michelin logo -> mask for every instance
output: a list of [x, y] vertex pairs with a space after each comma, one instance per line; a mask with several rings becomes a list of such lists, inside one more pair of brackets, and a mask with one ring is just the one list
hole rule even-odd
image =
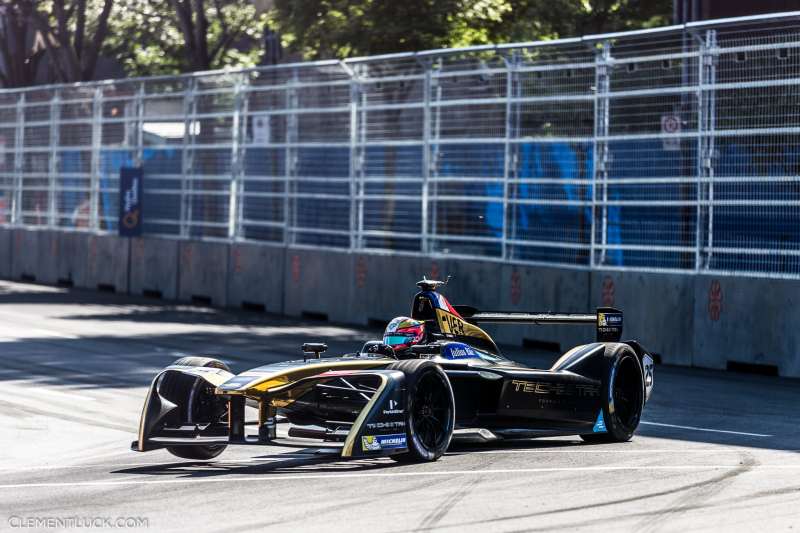
[[406, 438], [405, 434], [389, 434], [391, 435], [362, 436], [362, 447], [363, 451], [377, 451], [391, 449], [403, 448], [407, 447]]

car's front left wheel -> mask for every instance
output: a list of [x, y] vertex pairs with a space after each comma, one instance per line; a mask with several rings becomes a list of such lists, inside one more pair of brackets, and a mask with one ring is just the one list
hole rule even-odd
[[405, 360], [389, 365], [388, 369], [403, 371], [405, 375], [407, 395], [405, 417], [408, 452], [403, 454], [390, 456], [395, 460], [403, 462], [418, 462], [435, 461], [443, 455], [449, 446], [455, 425], [455, 401], [449, 380], [439, 365], [427, 360]]
[[[227, 405], [225, 401], [215, 395], [213, 386], [204, 380], [178, 372], [165, 372], [159, 384], [159, 394], [179, 406], [181, 424], [191, 425], [196, 424], [204, 425], [227, 420]], [[168, 453], [181, 458], [195, 460], [206, 460], [215, 458], [225, 450], [225, 445], [185, 445], [166, 447]], [[203, 357], [184, 357], [174, 362], [173, 365], [220, 368], [229, 372], [227, 365], [219, 360]]]

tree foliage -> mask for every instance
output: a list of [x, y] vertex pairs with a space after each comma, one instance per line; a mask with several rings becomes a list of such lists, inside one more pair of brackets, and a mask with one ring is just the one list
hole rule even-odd
[[0, 15], [4, 21], [0, 28], [0, 58], [2, 58], [2, 69], [0, 73], [0, 79], [5, 87], [24, 87], [34, 83], [39, 65], [44, 55], [45, 51], [42, 41], [36, 39], [36, 31], [30, 23], [32, 4], [28, 2], [5, 2], [0, 5]]
[[46, 60], [53, 80], [67, 82], [93, 79], [99, 59], [103, 56], [119, 63], [131, 75], [173, 74], [181, 72], [257, 65], [264, 51], [265, 33], [277, 32], [283, 44], [295, 55], [308, 59], [337, 58], [490, 43], [535, 40], [647, 27], [669, 23], [670, 0], [273, 0], [267, 13], [260, 12], [251, 0], [0, 0], [0, 58], [3, 64], [0, 73], [4, 86], [23, 86], [34, 82], [39, 64]]
[[114, 21], [114, 35], [106, 42], [105, 53], [120, 60], [128, 73], [135, 75], [170, 74], [182, 72], [230, 67], [247, 67], [256, 65], [262, 52], [262, 41], [267, 19], [266, 14], [259, 14], [253, 4], [246, 0], [116, 0], [118, 17]]
[[55, 81], [68, 82], [91, 80], [94, 76], [100, 48], [108, 32], [108, 24], [114, 0], [4, 0], [2, 4], [4, 17], [0, 48], [6, 68], [5, 81], [10, 84], [31, 82], [35, 76], [37, 65], [44, 55], [48, 56]]
[[279, 31], [286, 46], [308, 58], [333, 58], [502, 42], [548, 39], [668, 24], [672, 0], [356, 0], [276, 0], [271, 21]]
[[510, 9], [508, 0], [410, 0], [392, 1], [370, 0], [353, 1], [347, 0], [276, 0], [272, 19], [286, 46], [302, 54], [303, 58], [323, 58], [378, 54], [441, 47], [457, 46], [490, 41], [490, 27], [499, 24]]

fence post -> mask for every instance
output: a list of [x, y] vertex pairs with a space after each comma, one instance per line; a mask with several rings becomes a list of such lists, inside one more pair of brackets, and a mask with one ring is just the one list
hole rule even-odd
[[716, 30], [707, 30], [704, 37], [699, 37], [697, 95], [697, 112], [698, 132], [696, 148], [697, 170], [696, 248], [695, 261], [695, 272], [710, 268], [713, 243], [713, 201], [714, 195], [713, 172], [715, 109], [715, 99], [716, 91], [709, 88], [715, 83], [716, 77], [715, 56], [713, 51], [716, 46]]
[[297, 69], [293, 67], [291, 77], [287, 84], [286, 88], [285, 153], [285, 182], [284, 215], [285, 226], [284, 243], [287, 247], [294, 244], [295, 234], [293, 230], [297, 227], [296, 220], [297, 211], [295, 190], [297, 182], [293, 179], [296, 173], [297, 159], [295, 143], [298, 143], [298, 118], [294, 111], [298, 105], [296, 85], [298, 81], [298, 74]]
[[431, 147], [432, 122], [431, 107], [432, 73], [430, 61], [422, 61], [422, 65], [424, 69], [423, 94], [423, 119], [422, 162], [421, 207], [421, 239], [420, 244], [422, 254], [430, 254], [431, 248], [428, 237], [430, 220], [429, 213], [429, 180], [431, 175], [432, 167], [435, 163], [432, 158]]
[[[363, 150], [364, 150], [366, 114], [362, 100], [364, 96], [356, 71], [343, 61], [339, 61], [340, 66], [350, 78], [349, 129], [349, 167], [350, 221], [349, 225], [350, 235], [350, 252], [363, 248], [362, 238], [363, 224], [363, 180], [358, 178], [363, 178]], [[364, 113], [359, 120], [359, 112]]]
[[[607, 41], [603, 41], [600, 48], [596, 50], [595, 67], [595, 100], [593, 157], [594, 161], [592, 191], [592, 222], [590, 252], [590, 266], [594, 267], [605, 264], [607, 239], [608, 208], [607, 204], [608, 198], [607, 181], [610, 158], [608, 143], [608, 138], [610, 127], [609, 102], [610, 80], [611, 44]], [[597, 238], [596, 234], [598, 199], [598, 187], [602, 183], [602, 195], [600, 206], [602, 215], [601, 226], [600, 259], [596, 259]]]
[[194, 144], [194, 136], [196, 105], [195, 93], [196, 87], [196, 80], [193, 76], [186, 80], [187, 84], [184, 88], [183, 110], [184, 114], [184, 132], [182, 144], [181, 192], [179, 222], [179, 235], [186, 239], [189, 235], [189, 228], [192, 215], [192, 202], [193, 198], [190, 193], [192, 186], [191, 180], [193, 171], [194, 149], [189, 146]]
[[92, 142], [90, 166], [90, 213], [89, 228], [94, 231], [100, 231], [99, 209], [100, 189], [101, 152], [102, 142], [102, 117], [103, 93], [102, 89], [99, 85], [93, 92], [92, 109]]
[[228, 229], [228, 238], [234, 240], [241, 237], [241, 204], [243, 161], [242, 134], [247, 121], [244, 114], [243, 87], [248, 79], [246, 74], [235, 75], [234, 94], [234, 109], [232, 121], [231, 152], [231, 180], [229, 186]]
[[58, 172], [58, 149], [60, 129], [59, 125], [60, 119], [60, 89], [56, 87], [53, 91], [50, 104], [49, 152], [48, 165], [48, 209], [47, 226], [53, 228], [57, 225], [56, 210], [56, 192]]
[[19, 226], [24, 223], [23, 208], [23, 187], [24, 153], [23, 154], [24, 142], [25, 109], [26, 97], [24, 92], [20, 92], [17, 100], [16, 109], [15, 147], [14, 160], [14, 174], [15, 178], [14, 195], [12, 207], [12, 225]]
[[136, 127], [134, 154], [134, 166], [143, 166], [144, 154], [144, 118], [145, 106], [144, 102], [145, 90], [145, 82], [140, 82], [134, 99], [135, 112], [137, 119], [135, 123]]
[[[503, 57], [506, 67], [506, 114], [503, 185], [502, 234], [502, 260], [508, 260], [511, 255], [508, 240], [515, 238], [516, 218], [516, 212], [513, 212], [510, 218], [508, 213], [511, 193], [511, 180], [518, 176], [518, 162], [519, 146], [515, 141], [519, 136], [519, 105], [516, 99], [518, 97], [519, 85], [517, 69], [519, 64], [519, 50], [513, 50], [511, 58]], [[509, 232], [509, 217], [512, 228]]]

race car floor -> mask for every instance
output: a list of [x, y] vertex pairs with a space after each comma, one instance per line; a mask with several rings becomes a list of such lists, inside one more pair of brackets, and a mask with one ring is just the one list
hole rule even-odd
[[[388, 531], [469, 530], [480, 531], [800, 531], [800, 381], [657, 366], [654, 397], [644, 412], [644, 421], [632, 443], [587, 446], [575, 438], [544, 439], [497, 445], [453, 445], [445, 457], [433, 464], [399, 465], [388, 459], [343, 461], [316, 445], [293, 447], [230, 447], [216, 460], [207, 463], [182, 460], [161, 451], [140, 454], [130, 451], [147, 385], [156, 371], [184, 354], [219, 354], [237, 371], [268, 362], [299, 357], [301, 341], [325, 341], [331, 353], [356, 350], [374, 331], [263, 315], [166, 304], [153, 300], [0, 281], [0, 529], [61, 530], [92, 525], [92, 529], [148, 529], [152, 531]], [[556, 357], [529, 353], [509, 349], [511, 358], [548, 367]]]

